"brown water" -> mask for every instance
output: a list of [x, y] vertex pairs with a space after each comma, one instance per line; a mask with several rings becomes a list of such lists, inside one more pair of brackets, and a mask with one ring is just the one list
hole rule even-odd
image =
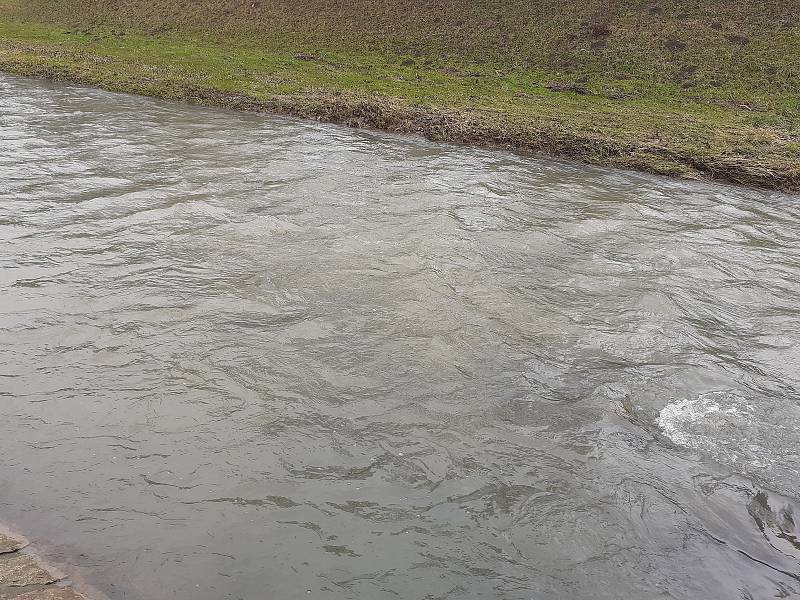
[[0, 518], [49, 544], [50, 557], [82, 566], [87, 579], [115, 599], [616, 599], [752, 599], [799, 596], [800, 560], [794, 511], [800, 494], [800, 204], [796, 198], [729, 187], [688, 183], [271, 117], [238, 114], [3, 76], [0, 88]]

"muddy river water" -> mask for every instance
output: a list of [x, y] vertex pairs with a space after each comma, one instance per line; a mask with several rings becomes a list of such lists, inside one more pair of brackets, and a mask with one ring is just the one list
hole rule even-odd
[[113, 599], [149, 600], [292, 599], [762, 599], [800, 596], [800, 298], [800, 200], [789, 196], [591, 168], [282, 118], [220, 111], [0, 75], [0, 517], [43, 545], [51, 559], [77, 565], [86, 579]]

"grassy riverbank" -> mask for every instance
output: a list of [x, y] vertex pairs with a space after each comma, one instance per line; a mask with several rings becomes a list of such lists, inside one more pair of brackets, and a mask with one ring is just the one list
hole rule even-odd
[[0, 70], [88, 83], [109, 89], [244, 109], [260, 109], [350, 124], [425, 135], [435, 139], [536, 151], [601, 164], [690, 177], [718, 178], [778, 189], [800, 190], [800, 1], [751, 3], [716, 0], [694, 3], [678, 2], [521, 0], [517, 1], [327, 0], [201, 0], [189, 4], [166, 0], [0, 0]]

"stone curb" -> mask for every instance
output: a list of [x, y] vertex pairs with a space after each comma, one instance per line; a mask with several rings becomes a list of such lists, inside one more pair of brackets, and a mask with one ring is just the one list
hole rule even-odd
[[6, 530], [0, 526], [0, 600], [87, 600], [84, 596], [77, 592], [70, 586], [64, 584], [65, 577], [63, 573], [42, 561], [40, 557], [26, 550], [29, 544], [25, 538]]

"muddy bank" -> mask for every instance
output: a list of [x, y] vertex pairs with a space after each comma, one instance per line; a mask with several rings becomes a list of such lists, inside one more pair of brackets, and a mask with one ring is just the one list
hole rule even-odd
[[166, 71], [152, 68], [134, 76], [108, 77], [108, 71], [113, 67], [88, 54], [70, 56], [71, 60], [54, 64], [39, 50], [28, 48], [23, 56], [0, 52], [0, 69], [11, 73], [51, 80], [93, 85], [104, 89], [244, 111], [279, 114], [356, 127], [423, 136], [430, 140], [463, 144], [479, 147], [502, 148], [524, 153], [569, 159], [593, 165], [612, 167], [698, 180], [714, 180], [788, 192], [800, 191], [800, 167], [797, 162], [781, 157], [768, 160], [761, 156], [747, 156], [724, 150], [713, 153], [701, 153], [663, 140], [645, 136], [634, 139], [618, 139], [587, 128], [571, 128], [547, 119], [521, 118], [517, 115], [474, 108], [439, 108], [410, 104], [403, 99], [358, 92], [314, 90], [298, 94], [276, 94], [266, 100], [244, 92], [225, 90], [174, 78]]

